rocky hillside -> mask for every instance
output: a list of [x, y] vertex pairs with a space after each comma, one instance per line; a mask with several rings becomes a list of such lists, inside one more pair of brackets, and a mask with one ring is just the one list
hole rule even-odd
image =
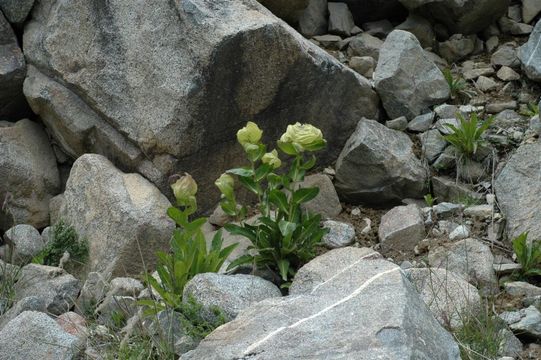
[[541, 359], [541, 0], [180, 0], [174, 1], [0, 0], [0, 349], [0, 360], [66, 359], [506, 359]]

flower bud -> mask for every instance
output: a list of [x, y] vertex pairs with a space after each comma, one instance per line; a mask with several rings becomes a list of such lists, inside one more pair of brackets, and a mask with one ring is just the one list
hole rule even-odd
[[234, 194], [234, 179], [231, 175], [223, 173], [215, 182], [215, 184], [219, 189], [224, 196], [229, 199], [233, 198]]
[[180, 177], [176, 182], [171, 185], [173, 191], [178, 203], [186, 203], [191, 197], [195, 197], [197, 190], [197, 184], [191, 176], [186, 172], [185, 175]]
[[278, 152], [275, 148], [272, 152], [264, 154], [261, 160], [263, 163], [272, 166], [273, 169], [278, 169], [281, 165], [281, 161], [278, 156]]
[[240, 144], [245, 148], [250, 145], [257, 145], [261, 139], [263, 131], [253, 122], [248, 122], [245, 127], [241, 128], [237, 133], [237, 139]]
[[309, 124], [303, 124], [297, 123], [293, 125], [288, 125], [287, 129], [280, 139], [281, 143], [289, 143], [293, 145], [298, 152], [309, 151], [313, 151], [321, 149], [325, 144], [321, 130]]

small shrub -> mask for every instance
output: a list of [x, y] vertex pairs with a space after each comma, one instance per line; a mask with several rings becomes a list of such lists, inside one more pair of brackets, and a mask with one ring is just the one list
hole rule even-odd
[[217, 272], [234, 249], [239, 244], [234, 244], [222, 249], [222, 232], [218, 230], [211, 243], [210, 249], [207, 249], [207, 243], [201, 228], [207, 219], [203, 217], [190, 221], [189, 217], [197, 211], [197, 204], [195, 196], [198, 186], [190, 175], [186, 174], [178, 179], [172, 186], [177, 202], [178, 207], [170, 207], [167, 212], [169, 217], [175, 221], [176, 225], [171, 241], [171, 253], [157, 252], [158, 261], [157, 270], [159, 281], [149, 274], [145, 274], [145, 282], [157, 292], [162, 300], [142, 300], [138, 303], [146, 308], [145, 312], [152, 314], [168, 308], [176, 310], [180, 309], [182, 305], [182, 295], [186, 283], [198, 273]]
[[246, 207], [238, 205], [235, 197], [234, 188], [235, 181], [232, 175], [236, 176], [241, 185], [257, 197], [261, 214], [254, 225], [244, 222], [240, 225], [229, 224], [224, 227], [231, 233], [245, 237], [251, 241], [253, 249], [257, 251], [256, 255], [246, 255], [231, 264], [230, 268], [246, 263], [254, 263], [259, 267], [272, 271], [283, 287], [287, 287], [297, 269], [316, 256], [316, 247], [327, 230], [320, 227], [321, 215], [307, 213], [300, 205], [314, 199], [319, 193], [319, 188], [303, 188], [299, 185], [303, 180], [306, 173], [316, 165], [316, 156], [307, 156], [305, 154], [325, 148], [326, 143], [320, 130], [308, 124], [300, 124], [290, 125], [277, 143], [279, 149], [292, 159], [290, 167], [278, 172], [282, 164], [276, 149], [267, 153], [267, 146], [261, 142], [262, 132], [255, 123], [248, 122], [246, 126], [238, 131], [237, 138], [244, 150], [249, 161], [248, 166], [229, 170], [215, 182], [222, 194], [221, 206], [227, 214], [242, 219], [246, 213]]
[[424, 197], [425, 202], [428, 207], [432, 207], [437, 199], [438, 198], [434, 198], [432, 194], [428, 193], [430, 194], [426, 194]]
[[69, 252], [69, 260], [78, 265], [84, 264], [87, 259], [89, 249], [87, 239], [80, 239], [76, 231], [72, 226], [67, 224], [61, 219], [57, 224], [52, 227], [51, 232], [51, 237], [45, 248], [36, 256], [34, 258], [32, 262], [50, 266], [59, 266], [62, 258], [65, 252]]
[[225, 314], [219, 307], [213, 306], [208, 309], [204, 309], [203, 305], [197, 302], [191, 295], [186, 302], [183, 302], [177, 311], [181, 314], [181, 321], [186, 334], [198, 341], [202, 340], [216, 328], [228, 322], [228, 318]]
[[0, 316], [6, 312], [13, 304], [15, 297], [15, 284], [18, 280], [20, 276], [20, 268], [16, 266], [5, 263], [0, 260]]
[[474, 96], [476, 94], [472, 91], [467, 89], [467, 84], [465, 80], [459, 77], [454, 77], [450, 69], [444, 69], [442, 72], [448, 84], [450, 91], [451, 99], [456, 100], [468, 99]]
[[539, 115], [539, 108], [538, 104], [532, 103], [528, 103], [526, 109], [521, 110], [519, 113], [524, 116], [531, 117], [538, 115]]
[[534, 276], [541, 276], [541, 241], [528, 241], [528, 233], [526, 232], [521, 234], [513, 240], [512, 245], [518, 261], [522, 268], [520, 272], [520, 278], [526, 278]]
[[445, 124], [452, 132], [449, 134], [442, 137], [453, 146], [462, 155], [469, 159], [471, 159], [478, 149], [485, 142], [482, 138], [483, 133], [489, 128], [495, 117], [490, 117], [484, 122], [480, 121], [476, 113], [472, 113], [469, 120], [467, 120], [459, 113], [456, 114], [457, 118], [459, 121], [458, 127], [452, 124]]

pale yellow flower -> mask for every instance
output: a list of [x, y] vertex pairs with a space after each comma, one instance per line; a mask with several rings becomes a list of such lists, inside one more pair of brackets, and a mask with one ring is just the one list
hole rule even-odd
[[176, 182], [171, 185], [171, 187], [178, 202], [183, 202], [196, 195], [198, 189], [197, 184], [193, 178], [186, 172], [185, 175], [180, 177]]
[[268, 164], [274, 168], [275, 169], [280, 167], [281, 165], [281, 161], [278, 156], [278, 152], [275, 148], [274, 150], [268, 153], [264, 154], [261, 160], [264, 164]]
[[251, 122], [247, 122], [246, 126], [240, 129], [237, 133], [237, 139], [240, 144], [245, 148], [249, 145], [254, 145], [258, 144], [261, 139], [263, 132], [255, 123]]

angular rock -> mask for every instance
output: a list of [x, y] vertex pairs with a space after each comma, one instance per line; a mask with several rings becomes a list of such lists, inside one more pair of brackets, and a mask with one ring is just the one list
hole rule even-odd
[[493, 215], [494, 211], [492, 205], [485, 204], [483, 205], [476, 205], [467, 207], [464, 211], [464, 215], [472, 217], [481, 219], [485, 219], [489, 218]]
[[418, 206], [413, 204], [406, 206], [399, 206], [392, 209], [382, 216], [378, 232], [378, 236], [383, 249], [388, 250], [401, 250], [408, 251], [413, 249], [426, 235], [423, 216], [421, 211]]
[[434, 195], [441, 201], [457, 201], [461, 199], [468, 198], [480, 199], [483, 197], [481, 195], [473, 191], [467, 184], [457, 183], [457, 181], [448, 177], [441, 176], [439, 177], [432, 177], [432, 183]]
[[9, 229], [4, 235], [4, 240], [13, 246], [13, 253], [9, 254], [9, 258], [3, 259], [19, 265], [24, 265], [30, 262], [34, 256], [35, 256], [44, 248], [45, 244], [39, 232], [32, 226], [24, 224], [20, 224]]
[[374, 59], [370, 56], [352, 56], [349, 62], [349, 66], [363, 76], [367, 78], [372, 78], [376, 63]]
[[514, 333], [521, 336], [531, 337], [537, 339], [541, 339], [541, 313], [535, 306], [529, 306], [528, 308], [517, 311], [505, 312], [499, 315], [500, 318], [506, 322]]
[[308, 5], [310, 0], [256, 0], [259, 2], [271, 11], [277, 16], [285, 21], [292, 23], [296, 23]]
[[395, 130], [402, 131], [406, 130], [406, 129], [408, 125], [408, 120], [403, 116], [392, 120], [390, 120], [385, 123], [388, 128]]
[[83, 273], [95, 271], [106, 275], [121, 276], [137, 275], [144, 270], [142, 260], [147, 268], [152, 268], [156, 262], [155, 252], [169, 250], [169, 241], [175, 225], [166, 215], [170, 203], [149, 181], [137, 174], [126, 174], [117, 169], [103, 156], [95, 154], [82, 155], [74, 164], [67, 182], [61, 212], [62, 218], [73, 226], [80, 236], [89, 240], [89, 255]]
[[23, 23], [29, 14], [34, 4], [35, 0], [0, 0], [0, 8], [2, 12], [9, 22], [15, 24], [19, 25]]
[[439, 54], [450, 63], [453, 63], [459, 60], [463, 59], [473, 52], [475, 48], [475, 42], [469, 37], [464, 36], [460, 34], [454, 34], [446, 41], [439, 44]]
[[376, 90], [380, 96], [387, 114], [393, 119], [405, 115], [409, 120], [425, 112], [433, 105], [437, 105], [449, 98], [449, 87], [440, 70], [425, 54], [418, 41], [411, 33], [400, 30], [395, 30], [387, 38], [380, 52], [380, 56], [374, 76]]
[[505, 291], [510, 295], [520, 297], [530, 297], [541, 296], [541, 288], [526, 282], [518, 281], [514, 281], [512, 282], [505, 282], [504, 287]]
[[314, 35], [313, 40], [315, 40], [322, 46], [327, 49], [338, 50], [342, 41], [342, 39], [340, 36], [327, 34], [325, 35], [315, 36]]
[[[0, 112], [0, 119], [18, 120], [24, 117], [30, 116], [31, 112], [24, 97], [23, 90], [23, 84], [26, 72], [26, 65], [23, 53], [18, 44], [17, 39], [10, 25], [4, 17], [6, 11], [3, 16], [0, 12]], [[12, 8], [23, 9], [26, 4], [29, 0], [2, 0], [0, 4], [1, 9], [8, 7]], [[34, 0], [30, 0], [33, 4]]]
[[[255, 1], [235, 0], [133, 1], [121, 0], [104, 7], [85, 0], [58, 3], [54, 0], [44, 0], [37, 3], [24, 33], [24, 52], [31, 66], [25, 84], [25, 93], [33, 109], [43, 120], [60, 146], [74, 158], [89, 152], [105, 155], [123, 171], [139, 172], [169, 194], [168, 175], [188, 171], [196, 178], [205, 197], [200, 199], [200, 210], [207, 210], [214, 207], [220, 196], [213, 182], [224, 170], [240, 164], [244, 157], [235, 137], [236, 132], [249, 120], [255, 120], [265, 131], [269, 139], [278, 139], [290, 122], [297, 121], [319, 126], [329, 142], [328, 151], [319, 154], [322, 160], [334, 158], [361, 116], [374, 117], [378, 110], [378, 99], [369, 82], [305, 39]], [[206, 166], [200, 167], [201, 158], [205, 159]]]
[[14, 224], [29, 224], [37, 228], [42, 228], [49, 225], [49, 200], [60, 191], [60, 183], [59, 174], [55, 157], [46, 134], [41, 126], [29, 120], [25, 119], [14, 124], [6, 123], [0, 125], [0, 182], [0, 201], [6, 204], [7, 211], [0, 211], [0, 228], [8, 228]]
[[18, 301], [6, 312], [0, 317], [0, 330], [4, 328], [8, 323], [22, 313], [26, 311], [35, 311], [45, 313], [47, 313], [47, 301], [45, 298], [38, 296], [28, 296]]
[[412, 120], [408, 123], [407, 129], [410, 131], [415, 132], [424, 132], [430, 129], [434, 120], [435, 113], [434, 112], [430, 112], [425, 114], [417, 116]]
[[506, 66], [502, 66], [498, 72], [497, 73], [498, 78], [504, 81], [511, 81], [520, 80], [520, 75], [512, 69]]
[[327, 33], [328, 25], [327, 15], [328, 13], [327, 4], [327, 0], [311, 0], [306, 8], [302, 13], [299, 19], [299, 24], [298, 28], [300, 33], [307, 37], [311, 37], [315, 35], [322, 35]]
[[392, 202], [398, 202], [405, 198], [421, 198], [425, 193], [427, 171], [422, 164], [420, 160], [416, 158], [412, 150], [412, 143], [408, 136], [404, 133], [389, 129], [375, 121], [363, 119], [358, 124], [357, 128], [346, 144], [336, 163], [336, 171], [335, 184], [338, 194], [343, 198], [350, 201], [360, 201], [375, 204], [382, 204]]
[[478, 240], [472, 239], [466, 239], [446, 246], [440, 246], [430, 250], [428, 257], [430, 266], [441, 268], [451, 271], [461, 276], [471, 283], [479, 286], [481, 291], [485, 294], [498, 290], [497, 279], [493, 267], [494, 258], [489, 247]]
[[517, 109], [517, 102], [513, 100], [512, 101], [491, 103], [486, 105], [485, 109], [487, 113], [492, 114], [499, 113], [506, 110], [512, 110]]
[[257, 276], [240, 274], [236, 275], [223, 275], [212, 273], [207, 273], [203, 274], [198, 274], [187, 283], [183, 293], [183, 297], [184, 301], [192, 297], [206, 308], [215, 306], [221, 309], [230, 319], [234, 319], [241, 311], [256, 303], [269, 298], [281, 297], [282, 295], [279, 288], [272, 283]]
[[86, 280], [83, 285], [79, 296], [77, 300], [77, 304], [79, 309], [84, 312], [86, 311], [90, 312], [95, 310], [96, 306], [101, 302], [109, 288], [109, 284], [106, 278], [103, 277], [101, 273], [95, 272], [89, 272], [87, 276]]
[[522, 0], [522, 16], [524, 23], [530, 23], [541, 11], [541, 3], [537, 0]]
[[475, 83], [477, 88], [482, 91], [485, 92], [492, 90], [498, 87], [498, 83], [496, 82], [491, 78], [486, 77], [484, 76], [480, 76]]
[[501, 66], [516, 67], [520, 66], [520, 61], [517, 56], [516, 43], [506, 43], [501, 45], [496, 52], [494, 52], [491, 58], [491, 64], [497, 66]]
[[235, 320], [220, 327], [201, 342], [198, 348], [181, 356], [182, 360], [201, 359], [233, 359], [238, 358], [271, 359], [322, 358], [372, 359], [376, 357], [394, 359], [418, 357], [449, 359], [460, 359], [459, 350], [451, 335], [440, 327], [398, 266], [380, 259], [372, 259], [378, 254], [368, 249], [344, 248], [331, 251], [315, 259], [300, 269], [292, 284], [290, 292], [292, 296], [265, 300], [241, 312]]
[[29, 264], [21, 268], [20, 278], [15, 285], [15, 298], [17, 301], [28, 297], [34, 297], [42, 299], [45, 301], [47, 313], [55, 315], [59, 315], [70, 310], [74, 305], [80, 290], [80, 284], [77, 279], [60, 268], [34, 264]]
[[342, 207], [336, 191], [332, 182], [328, 175], [321, 174], [313, 174], [305, 177], [304, 181], [302, 183], [302, 187], [315, 187], [319, 188], [319, 194], [312, 200], [304, 204], [303, 203], [303, 208], [310, 212], [320, 214], [324, 218], [333, 218], [339, 215], [342, 211]]
[[428, 18], [442, 23], [448, 27], [453, 33], [467, 34], [471, 34], [479, 32], [487, 27], [506, 13], [509, 5], [509, 0], [451, 0], [447, 1], [433, 0], [399, 0], [403, 5], [410, 10], [414, 10], [424, 15]]
[[447, 141], [443, 138], [439, 130], [434, 129], [418, 135], [422, 145], [422, 151], [425, 158], [431, 163], [443, 152], [448, 145]]
[[67, 333], [78, 337], [84, 339], [87, 335], [87, 329], [86, 322], [85, 318], [78, 314], [74, 312], [67, 312], [57, 317], [56, 321], [59, 326]]
[[518, 57], [522, 65], [522, 68], [527, 77], [535, 81], [541, 81], [541, 20], [536, 25], [528, 40], [528, 42], [519, 48]]
[[329, 25], [328, 29], [329, 33], [347, 37], [351, 36], [351, 31], [355, 25], [352, 15], [348, 8], [347, 4], [331, 2], [328, 3], [329, 19]]
[[418, 39], [420, 43], [423, 48], [431, 48], [434, 44], [436, 40], [435, 34], [431, 24], [427, 19], [417, 14], [411, 13], [405, 21], [397, 26], [396, 29], [411, 32]]
[[355, 240], [355, 230], [354, 226], [348, 223], [341, 222], [330, 220], [323, 222], [323, 227], [329, 229], [329, 232], [323, 236], [322, 241], [323, 244], [332, 249], [339, 248], [351, 245]]
[[368, 56], [373, 58], [377, 62], [379, 58], [380, 51], [383, 45], [383, 41], [373, 36], [366, 33], [361, 33], [353, 38], [349, 43], [347, 52], [349, 56], [359, 56], [363, 57]]
[[28, 360], [40, 360], [44, 359], [73, 360], [77, 359], [83, 347], [83, 345], [78, 338], [64, 331], [54, 320], [44, 313], [31, 311], [25, 311], [7, 324], [0, 332], [0, 360], [7, 360], [23, 359]]
[[541, 183], [539, 179], [541, 175], [541, 143], [537, 142], [530, 144], [525, 144], [519, 147], [517, 151], [512, 155], [503, 169], [496, 179], [495, 188], [499, 206], [507, 219], [507, 232], [511, 240], [524, 232], [529, 232], [530, 239], [541, 239], [541, 204], [537, 195], [541, 190]]
[[453, 241], [465, 239], [469, 237], [470, 235], [470, 231], [467, 226], [463, 225], [457, 226], [454, 230], [449, 233], [449, 240]]
[[420, 294], [424, 301], [430, 309], [437, 320], [445, 327], [458, 328], [462, 326], [462, 319], [473, 314], [480, 308], [481, 302], [480, 296], [478, 290], [460, 277], [451, 272], [444, 269], [434, 268], [414, 269], [405, 270], [408, 278]]

